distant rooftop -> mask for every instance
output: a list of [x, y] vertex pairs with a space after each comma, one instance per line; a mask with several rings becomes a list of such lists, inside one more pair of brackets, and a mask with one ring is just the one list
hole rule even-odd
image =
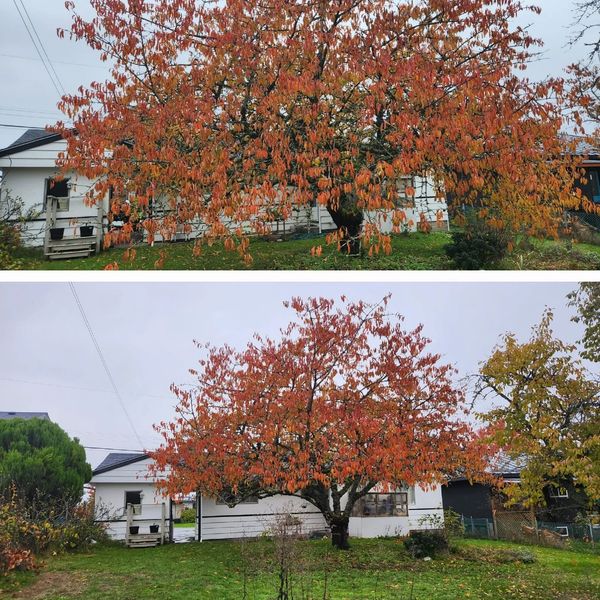
[[93, 471], [94, 475], [102, 473], [130, 464], [146, 459], [148, 455], [141, 453], [109, 453], [106, 457]]
[[39, 129], [28, 129], [14, 142], [10, 145], [0, 150], [0, 157], [20, 152], [25, 150], [34, 148], [62, 139], [60, 134], [49, 132], [44, 129]]
[[13, 419], [17, 418], [24, 419], [30, 419], [37, 418], [45, 420], [50, 420], [48, 412], [31, 412], [9, 411], [0, 411], [0, 419]]

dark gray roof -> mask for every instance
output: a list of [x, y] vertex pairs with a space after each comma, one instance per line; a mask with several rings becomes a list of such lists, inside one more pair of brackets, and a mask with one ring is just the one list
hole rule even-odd
[[37, 418], [45, 420], [50, 420], [48, 413], [44, 412], [30, 412], [8, 411], [0, 411], [0, 419], [15, 419], [13, 418], [30, 419]]
[[593, 157], [597, 156], [600, 152], [596, 144], [591, 144], [588, 138], [582, 136], [578, 136], [570, 134], [565, 134], [564, 137], [567, 142], [576, 142], [575, 153], [578, 156], [588, 156]]
[[0, 157], [20, 152], [50, 143], [62, 139], [62, 135], [49, 132], [43, 129], [28, 129], [25, 133], [9, 146], [3, 149], [0, 149]]
[[106, 457], [93, 471], [94, 475], [102, 473], [130, 464], [146, 459], [148, 456], [142, 453], [109, 453]]

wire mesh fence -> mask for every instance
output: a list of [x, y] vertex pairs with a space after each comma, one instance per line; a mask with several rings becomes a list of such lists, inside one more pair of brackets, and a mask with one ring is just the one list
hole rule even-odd
[[550, 546], [561, 547], [565, 546], [569, 540], [577, 540], [595, 545], [600, 543], [600, 524], [596, 525], [589, 523], [573, 523], [538, 521], [531, 512], [509, 511], [502, 513], [496, 513], [495, 519], [477, 518], [461, 515], [461, 519], [466, 537], [490, 539], [498, 539], [519, 542], [537, 543]]

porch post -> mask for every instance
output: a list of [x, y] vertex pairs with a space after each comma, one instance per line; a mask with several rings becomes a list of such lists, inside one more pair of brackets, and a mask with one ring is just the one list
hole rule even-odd
[[103, 222], [104, 216], [103, 201], [98, 203], [97, 214], [96, 240], [96, 253], [100, 253], [103, 235]]
[[54, 207], [55, 202], [54, 197], [50, 196], [46, 198], [46, 216], [44, 238], [44, 253], [46, 256], [49, 252], [50, 238], [50, 231], [51, 227], [55, 224], [55, 220]]
[[174, 534], [173, 529], [174, 525], [173, 512], [173, 503], [172, 498], [169, 497], [169, 542], [172, 543], [174, 538]]
[[199, 490], [196, 493], [196, 513], [197, 535], [197, 541], [202, 542], [202, 496]]
[[131, 527], [133, 521], [132, 516], [132, 507], [131, 503], [128, 503], [127, 506], [126, 530], [126, 545], [129, 546], [130, 538], [130, 525]]
[[166, 507], [164, 501], [161, 505], [161, 545], [164, 545], [165, 539], [165, 523]]

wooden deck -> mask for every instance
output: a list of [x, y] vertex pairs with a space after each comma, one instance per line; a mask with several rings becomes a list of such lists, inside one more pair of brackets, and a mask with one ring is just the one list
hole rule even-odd
[[53, 240], [49, 239], [46, 244], [44, 253], [46, 258], [50, 260], [84, 257], [90, 256], [96, 252], [97, 240], [94, 235], [89, 237], [65, 237], [60, 240]]
[[[133, 507], [130, 503], [127, 506], [126, 515], [127, 519], [125, 544], [128, 548], [136, 548], [155, 547], [163, 544], [169, 539], [169, 535], [167, 531], [167, 523], [169, 528], [172, 526], [171, 521], [166, 519], [166, 506], [164, 502], [161, 505], [161, 514], [159, 518], [135, 518]], [[160, 530], [156, 533], [146, 533], [151, 525], [158, 525]], [[129, 531], [132, 526], [140, 527], [141, 533], [133, 534]]]

